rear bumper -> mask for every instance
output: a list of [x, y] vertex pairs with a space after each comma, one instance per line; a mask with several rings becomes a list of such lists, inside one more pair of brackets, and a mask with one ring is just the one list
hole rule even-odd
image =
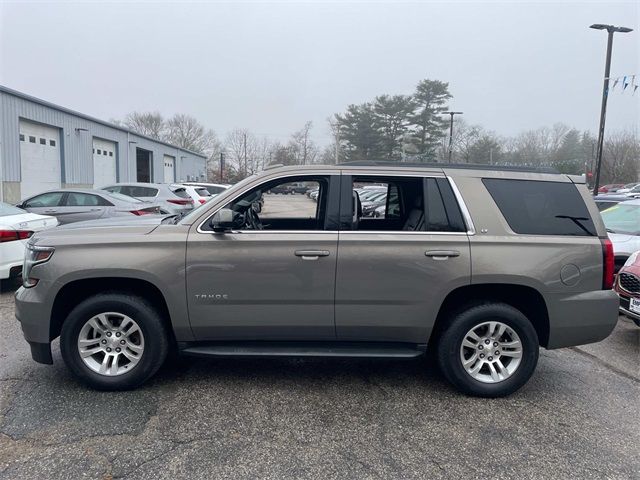
[[598, 342], [608, 337], [617, 324], [619, 307], [619, 297], [613, 290], [598, 290], [574, 295], [558, 294], [547, 294], [547, 304], [549, 316], [549, 339], [547, 348], [552, 349]]

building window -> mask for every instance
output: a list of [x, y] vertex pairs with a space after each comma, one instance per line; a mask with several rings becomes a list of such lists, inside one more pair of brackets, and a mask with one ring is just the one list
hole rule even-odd
[[99, 155], [102, 153], [101, 149], [98, 149], [97, 151], [97, 155], [98, 153]]
[[108, 154], [106, 150], [104, 150], [103, 153], [104, 156], [107, 156]]
[[32, 143], [36, 143], [36, 137], [34, 136], [29, 136], [29, 142]]
[[19, 136], [19, 140], [21, 141], [25, 141], [25, 137], [24, 134], [20, 134]]
[[111, 150], [109, 153], [110, 158], [111, 157], [113, 157], [113, 153]]
[[49, 145], [53, 147], [57, 146], [56, 145], [56, 141], [52, 139], [50, 140], [49, 141]]
[[46, 139], [44, 138], [40, 138], [40, 144], [42, 145], [46, 145]]

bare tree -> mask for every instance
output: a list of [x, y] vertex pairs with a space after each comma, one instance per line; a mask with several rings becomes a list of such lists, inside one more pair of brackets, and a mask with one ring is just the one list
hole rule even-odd
[[165, 120], [159, 112], [132, 112], [127, 114], [122, 124], [131, 130], [144, 135], [160, 140], [164, 139], [166, 131]]
[[197, 152], [210, 155], [219, 142], [215, 134], [212, 130], [206, 128], [196, 119], [190, 115], [182, 114], [176, 114], [166, 122], [166, 133], [165, 140], [177, 146]]
[[296, 164], [305, 165], [314, 163], [315, 160], [318, 154], [318, 149], [310, 137], [310, 133], [312, 126], [312, 121], [307, 121], [301, 130], [293, 133], [290, 143], [290, 148], [295, 152], [294, 154], [296, 158]]

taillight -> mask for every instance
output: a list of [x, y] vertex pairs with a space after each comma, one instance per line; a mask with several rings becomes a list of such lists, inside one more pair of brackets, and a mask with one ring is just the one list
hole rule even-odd
[[614, 278], [614, 254], [613, 245], [610, 239], [607, 238], [602, 240], [603, 262], [603, 271], [602, 290], [608, 290], [613, 288]]
[[0, 243], [2, 243], [21, 240], [25, 240], [29, 238], [33, 235], [34, 231], [18, 230], [0, 230]]
[[152, 210], [146, 210], [142, 209], [144, 210], [134, 210], [129, 212], [137, 216], [145, 215], [154, 213], [154, 211]]
[[203, 199], [199, 199], [199, 203], [201, 204], [205, 204], [207, 200]]
[[189, 199], [168, 199], [167, 201], [170, 203], [178, 205], [193, 205], [193, 200]]

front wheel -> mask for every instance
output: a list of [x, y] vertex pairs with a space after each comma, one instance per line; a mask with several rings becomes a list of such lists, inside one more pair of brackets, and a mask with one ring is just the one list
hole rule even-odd
[[75, 307], [64, 322], [60, 338], [60, 344], [62, 356], [68, 368], [84, 383], [94, 388], [102, 390], [121, 390], [133, 388], [141, 384], [153, 375], [162, 364], [167, 355], [169, 347], [167, 331], [164, 322], [156, 310], [143, 298], [122, 293], [105, 293], [88, 298]]
[[532, 324], [523, 313], [509, 305], [498, 303], [490, 303], [474, 306], [462, 311], [453, 317], [438, 340], [438, 363], [445, 377], [457, 388], [466, 394], [483, 397], [497, 397], [509, 395], [517, 390], [527, 382], [536, 368], [539, 352], [538, 336]]

